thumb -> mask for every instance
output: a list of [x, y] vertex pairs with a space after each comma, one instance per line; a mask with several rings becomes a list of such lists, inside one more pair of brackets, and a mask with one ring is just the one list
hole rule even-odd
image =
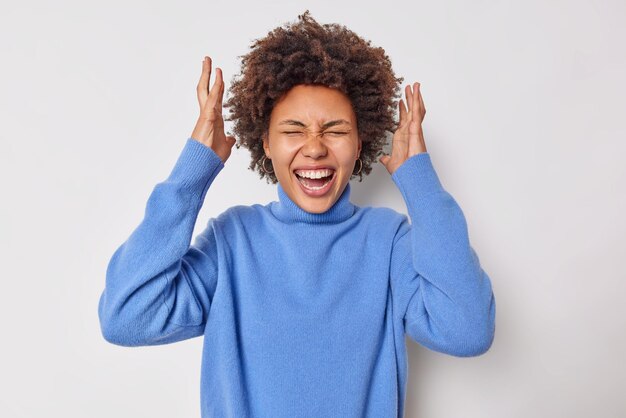
[[391, 157], [388, 155], [385, 154], [379, 158], [379, 160], [382, 164], [386, 166]]

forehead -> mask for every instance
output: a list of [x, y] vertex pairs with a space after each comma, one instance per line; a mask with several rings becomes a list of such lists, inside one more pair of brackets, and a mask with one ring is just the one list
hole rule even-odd
[[352, 122], [355, 117], [350, 99], [341, 91], [323, 86], [317, 85], [297, 85], [284, 94], [281, 98], [275, 105], [273, 109], [271, 118], [272, 122], [276, 123], [285, 118], [300, 120], [307, 123], [312, 122], [317, 122], [322, 123], [330, 119], [345, 119]]

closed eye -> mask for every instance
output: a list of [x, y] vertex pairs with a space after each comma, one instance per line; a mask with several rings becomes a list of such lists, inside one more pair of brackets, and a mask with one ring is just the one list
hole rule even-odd
[[[324, 134], [341, 135], [345, 135], [349, 133], [349, 132], [332, 131], [330, 132], [324, 132]], [[289, 135], [299, 134], [303, 134], [303, 132], [295, 131], [285, 131], [282, 133]]]

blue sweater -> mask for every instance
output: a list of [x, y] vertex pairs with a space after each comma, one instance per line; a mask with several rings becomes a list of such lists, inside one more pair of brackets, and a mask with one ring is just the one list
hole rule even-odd
[[410, 218], [386, 207], [359, 207], [350, 202], [350, 183], [330, 210], [320, 214], [305, 212], [277, 184], [278, 200], [265, 205], [233, 206], [212, 219], [191, 245], [193, 228], [208, 189], [224, 165], [212, 149], [189, 137], [169, 177], [155, 186], [147, 202], [144, 218], [126, 241], [114, 253], [107, 268], [105, 287], [99, 301], [98, 312], [103, 336], [109, 342], [123, 346], [145, 346], [171, 343], [203, 335], [201, 382], [201, 417], [230, 418], [297, 418], [301, 417], [382, 418], [403, 416], [408, 368], [405, 335], [432, 350], [460, 357], [481, 355], [492, 345], [495, 329], [495, 301], [490, 281], [469, 241], [466, 220], [456, 201], [442, 187], [427, 152], [412, 156], [391, 175], [406, 203]]

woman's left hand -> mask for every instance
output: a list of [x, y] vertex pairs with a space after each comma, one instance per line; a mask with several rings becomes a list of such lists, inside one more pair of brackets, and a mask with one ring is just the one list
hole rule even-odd
[[422, 122], [426, 112], [420, 90], [420, 83], [414, 82], [412, 91], [410, 84], [405, 87], [406, 100], [408, 105], [408, 111], [401, 98], [399, 102], [399, 125], [393, 136], [391, 156], [385, 154], [378, 159], [386, 167], [390, 174], [393, 174], [397, 168], [409, 158], [417, 154], [427, 152], [424, 139], [422, 127]]

